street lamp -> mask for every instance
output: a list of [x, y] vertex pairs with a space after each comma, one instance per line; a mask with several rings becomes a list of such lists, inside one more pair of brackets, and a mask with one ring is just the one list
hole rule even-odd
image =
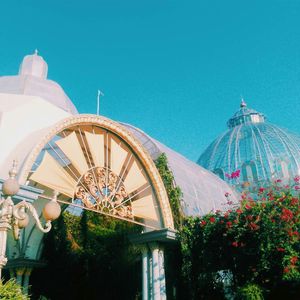
[[16, 204], [14, 204], [11, 197], [18, 193], [20, 187], [16, 178], [17, 172], [17, 165], [15, 160], [12, 168], [9, 172], [9, 178], [3, 182], [2, 190], [4, 197], [1, 197], [0, 202], [0, 280], [1, 278], [1, 273], [3, 268], [7, 262], [6, 252], [7, 236], [8, 230], [13, 229], [13, 235], [16, 240], [19, 239], [20, 229], [25, 228], [29, 222], [29, 217], [28, 212], [30, 212], [35, 221], [37, 226], [42, 232], [46, 233], [50, 231], [52, 226], [51, 222], [59, 217], [61, 210], [60, 206], [57, 202], [55, 193], [53, 200], [46, 204], [43, 210], [43, 215], [46, 221], [44, 227], [40, 222], [38, 214], [34, 206], [24, 200]]

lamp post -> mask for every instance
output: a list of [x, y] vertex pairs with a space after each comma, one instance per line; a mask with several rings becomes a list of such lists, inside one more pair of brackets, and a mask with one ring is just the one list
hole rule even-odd
[[39, 219], [38, 213], [33, 205], [25, 201], [14, 204], [11, 197], [18, 193], [20, 187], [16, 178], [17, 172], [17, 165], [14, 160], [12, 169], [9, 172], [9, 178], [4, 181], [2, 188], [3, 195], [0, 200], [0, 280], [2, 277], [1, 271], [7, 262], [6, 252], [7, 236], [8, 230], [12, 229], [14, 238], [19, 240], [20, 229], [25, 228], [29, 222], [29, 217], [28, 212], [30, 212], [35, 221], [37, 226], [42, 232], [46, 233], [50, 231], [52, 226], [51, 222], [59, 217], [61, 210], [60, 206], [56, 200], [56, 193], [52, 201], [48, 202], [43, 209], [43, 215], [46, 221], [45, 225], [43, 226]]

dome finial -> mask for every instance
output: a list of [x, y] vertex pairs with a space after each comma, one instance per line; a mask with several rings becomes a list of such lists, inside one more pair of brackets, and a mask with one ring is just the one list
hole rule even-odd
[[47, 64], [44, 60], [39, 54], [38, 56], [38, 51], [39, 50], [35, 49], [34, 54], [28, 55], [24, 57], [19, 70], [19, 75], [28, 75], [38, 77], [43, 79], [47, 79], [47, 74], [48, 68]]
[[241, 101], [240, 106], [242, 108], [247, 106], [246, 102], [245, 102], [243, 97], [241, 97]]

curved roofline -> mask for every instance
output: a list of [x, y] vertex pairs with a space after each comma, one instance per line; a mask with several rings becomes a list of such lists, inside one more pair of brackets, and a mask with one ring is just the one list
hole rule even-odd
[[121, 124], [129, 129], [140, 141], [154, 160], [158, 158], [160, 154], [165, 153], [167, 156], [168, 162], [168, 166], [174, 177], [174, 180], [181, 190], [183, 194], [182, 205], [183, 210], [186, 215], [203, 215], [213, 211], [219, 210], [223, 211], [231, 208], [226, 204], [228, 200], [225, 195], [228, 192], [231, 196], [232, 203], [238, 203], [238, 193], [229, 186], [226, 182], [210, 171], [200, 166], [199, 165], [154, 139], [140, 129], [129, 124], [123, 123], [119, 123]]

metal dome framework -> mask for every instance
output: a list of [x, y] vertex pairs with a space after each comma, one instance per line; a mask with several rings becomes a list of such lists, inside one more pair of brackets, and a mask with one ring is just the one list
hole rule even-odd
[[199, 158], [198, 163], [204, 167], [212, 171], [223, 179], [232, 180], [235, 171], [240, 170], [241, 174], [241, 180], [245, 182], [251, 182], [270, 181], [278, 178], [287, 180], [299, 174], [300, 166], [300, 137], [265, 121], [265, 115], [248, 108], [243, 100], [240, 109], [227, 123], [229, 129], [212, 142]]
[[230, 194], [230, 203], [234, 204], [238, 203], [238, 195], [230, 185], [211, 172], [205, 169], [154, 139], [139, 129], [131, 125], [122, 123], [141, 143], [154, 160], [158, 158], [160, 154], [165, 153], [167, 157], [169, 170], [173, 173], [175, 184], [181, 189], [182, 197], [181, 206], [185, 215], [188, 216], [201, 216], [217, 210], [221, 211], [225, 211], [231, 208], [231, 205], [228, 205], [228, 197]]

